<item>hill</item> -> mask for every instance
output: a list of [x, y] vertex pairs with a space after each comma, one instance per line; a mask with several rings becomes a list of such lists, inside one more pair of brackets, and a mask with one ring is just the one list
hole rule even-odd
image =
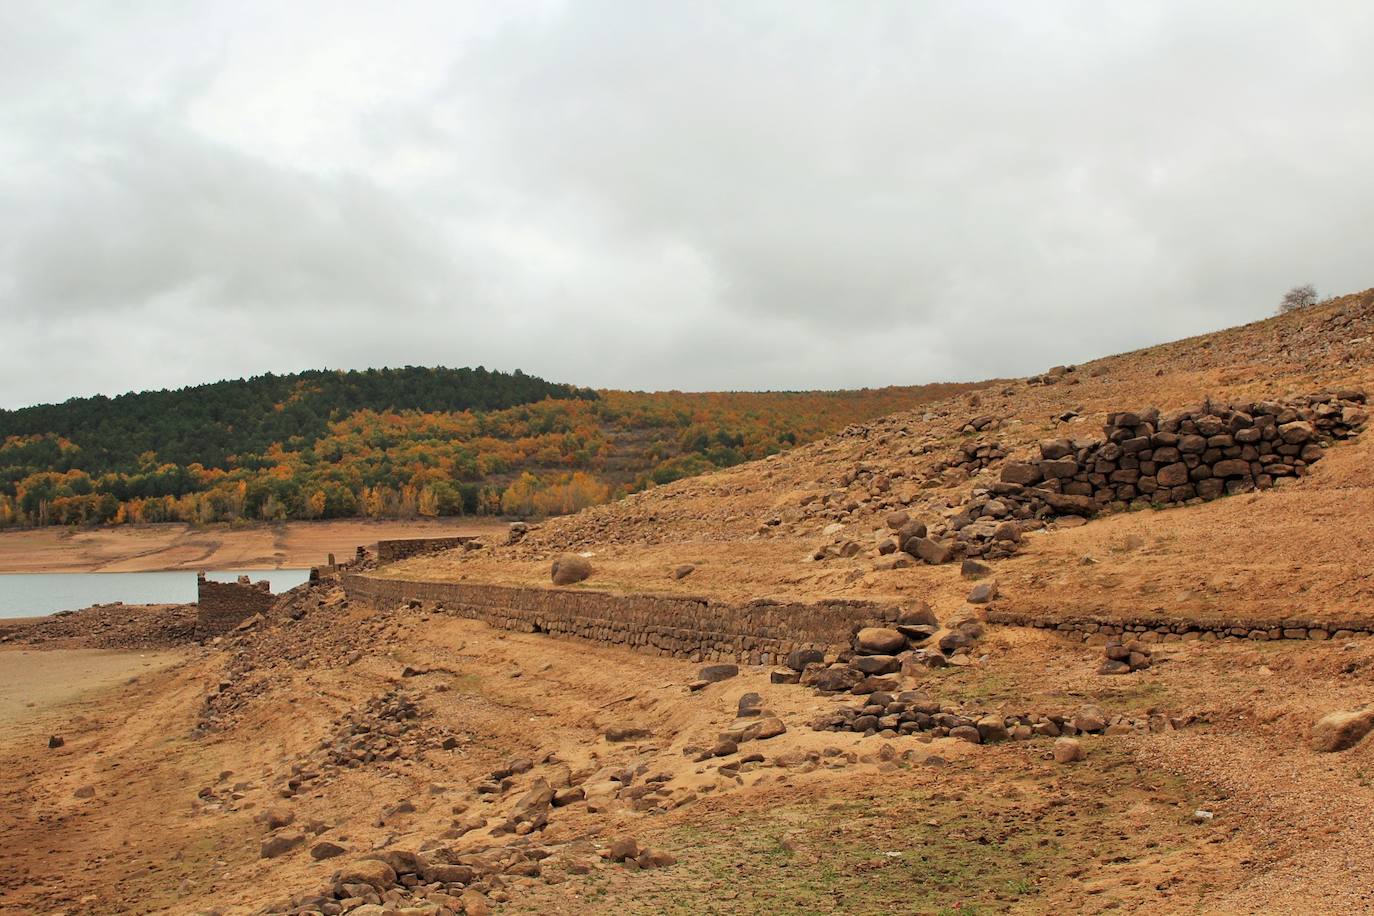
[[[1374, 811], [1374, 585], [1367, 571], [1374, 556], [1374, 447], [1367, 394], [1374, 385], [1374, 289], [1278, 318], [949, 396], [849, 426], [816, 441], [442, 552], [379, 566], [379, 550], [211, 636], [187, 637], [189, 612], [101, 608], [0, 633], [12, 653], [175, 644], [182, 664], [144, 672], [81, 707], [18, 709], [0, 736], [0, 759], [16, 788], [0, 797], [0, 895], [19, 911], [306, 913], [1276, 913], [1368, 912]], [[550, 586], [551, 564], [578, 552], [585, 580]], [[39, 665], [14, 656], [32, 679], [61, 671], [56, 654]]]
[[408, 367], [357, 372], [313, 372], [221, 382], [177, 390], [80, 399], [0, 413], [0, 526], [180, 521], [193, 522], [327, 518], [399, 518], [568, 512], [643, 488], [776, 453], [861, 421], [972, 386], [946, 385], [837, 392], [647, 393], [580, 389], [516, 372]]

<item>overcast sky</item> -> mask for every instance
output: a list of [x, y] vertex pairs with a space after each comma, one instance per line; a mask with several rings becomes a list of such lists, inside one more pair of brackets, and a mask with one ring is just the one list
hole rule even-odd
[[302, 2], [4, 2], [0, 23], [0, 407], [304, 368], [483, 364], [591, 386], [646, 389], [833, 388], [1017, 375], [1267, 316], [1287, 286], [1313, 281], [1323, 295], [1374, 287], [1374, 11], [1370, 2], [801, 2]]

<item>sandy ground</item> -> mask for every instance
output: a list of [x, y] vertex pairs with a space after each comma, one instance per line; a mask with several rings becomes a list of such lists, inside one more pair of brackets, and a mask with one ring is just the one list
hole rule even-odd
[[357, 546], [373, 544], [381, 538], [436, 537], [504, 531], [507, 523], [484, 518], [395, 521], [336, 520], [233, 527], [220, 525], [197, 528], [183, 524], [161, 524], [99, 529], [50, 528], [0, 532], [0, 572], [128, 572], [170, 570], [299, 568], [323, 564], [331, 551], [340, 562], [352, 557]]
[[[1091, 701], [1110, 712], [1186, 714], [1198, 723], [1176, 734], [1089, 739], [1089, 760], [1067, 767], [1047, 761], [1050, 739], [977, 747], [948, 739], [879, 739], [810, 730], [809, 718], [839, 701], [797, 686], [771, 684], [762, 668], [692, 693], [696, 666], [617, 648], [490, 629], [478, 622], [407, 609], [340, 608], [272, 629], [236, 650], [205, 652], [110, 688], [66, 727], [67, 746], [48, 751], [45, 730], [0, 736], [0, 766], [11, 775], [0, 798], [0, 913], [247, 913], [318, 887], [343, 862], [377, 848], [435, 845], [460, 812], [496, 825], [536, 777], [631, 767], [639, 784], [661, 786], [671, 810], [558, 808], [535, 842], [554, 851], [539, 877], [508, 878], [497, 908], [512, 913], [783, 913], [1124, 912], [1283, 913], [1300, 887], [1305, 913], [1361, 912], [1374, 903], [1360, 880], [1371, 854], [1364, 827], [1374, 815], [1374, 791], [1363, 777], [1371, 749], [1325, 757], [1305, 750], [1305, 733], [1316, 710], [1357, 704], [1374, 683], [1374, 640], [1338, 644], [1174, 644], [1152, 669], [1122, 680], [1096, 677], [1097, 652], [1038, 631], [996, 630], [975, 668], [927, 672], [911, 683], [950, 704], [1002, 710], [1072, 709]], [[318, 768], [310, 755], [345, 716], [397, 688], [417, 702], [428, 747], [352, 768]], [[787, 734], [741, 747], [764, 758], [729, 777], [687, 751], [711, 743], [749, 690], [788, 724]], [[352, 858], [314, 862], [304, 849], [271, 860], [259, 856], [260, 812], [284, 807]], [[634, 873], [600, 861], [596, 851], [625, 833], [673, 853], [679, 864], [661, 872]], [[219, 726], [202, 737], [193, 729], [211, 684], [234, 680]], [[477, 792], [488, 773], [517, 756], [537, 763], [501, 794]], [[280, 789], [302, 767], [325, 774], [285, 800]], [[602, 735], [612, 725], [644, 728], [643, 739], [612, 743]], [[787, 753], [822, 753], [820, 766], [783, 765]], [[483, 827], [455, 845], [506, 844]], [[348, 640], [373, 649], [348, 664]], [[256, 659], [247, 669], [230, 662], [235, 651]], [[1198, 809], [1214, 812], [1212, 823], [1193, 823]], [[456, 748], [439, 750], [440, 735], [456, 737]]]
[[60, 735], [64, 714], [72, 703], [101, 704], [103, 690], [126, 682], [131, 678], [155, 673], [183, 659], [186, 653], [174, 650], [141, 652], [92, 649], [41, 650], [18, 648], [0, 648], [0, 738], [33, 733], [40, 725]]

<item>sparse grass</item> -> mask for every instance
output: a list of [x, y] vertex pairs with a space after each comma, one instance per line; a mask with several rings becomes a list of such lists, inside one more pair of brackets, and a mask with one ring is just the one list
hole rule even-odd
[[609, 896], [588, 911], [624, 914], [765, 914], [787, 916], [822, 914], [985, 914], [1009, 912], [1039, 914], [1059, 911], [1052, 891], [1074, 884], [1099, 866], [1121, 876], [1137, 861], [1181, 841], [1174, 817], [1154, 819], [1159, 830], [1127, 830], [1118, 820], [1119, 811], [1133, 803], [1171, 805], [1187, 795], [1182, 783], [1153, 773], [1146, 780], [1127, 753], [1106, 742], [1094, 745], [1092, 767], [1074, 770], [1071, 783], [1062, 782], [1068, 772], [1030, 758], [1012, 789], [1004, 782], [991, 789], [976, 772], [945, 769], [937, 779], [919, 771], [885, 777], [870, 785], [854, 784], [817, 799], [788, 799], [781, 804], [711, 814], [704, 822], [679, 826], [653, 841], [678, 855], [678, 864], [664, 873], [615, 874]]

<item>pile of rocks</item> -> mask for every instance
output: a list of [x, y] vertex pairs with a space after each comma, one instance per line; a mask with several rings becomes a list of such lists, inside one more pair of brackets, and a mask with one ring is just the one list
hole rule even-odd
[[998, 483], [974, 490], [971, 499], [947, 522], [954, 539], [941, 542], [949, 557], [976, 556], [994, 559], [1014, 554], [1023, 534], [1053, 520], [1060, 526], [1080, 524], [1100, 512], [1195, 503], [1227, 495], [1275, 486], [1277, 480], [1302, 476], [1332, 442], [1357, 435], [1367, 422], [1366, 393], [1353, 389], [1307, 396], [1287, 402], [1261, 401], [1232, 404], [1209, 404], [1162, 415], [1157, 409], [1109, 414], [1104, 440], [1056, 438], [1040, 441], [1037, 459], [1005, 462]]
[[411, 755], [421, 746], [411, 733], [419, 723], [421, 710], [412, 697], [399, 690], [392, 690], [369, 701], [364, 708], [349, 715], [337, 728], [333, 736], [322, 741], [319, 748], [326, 763], [340, 767], [354, 768], [377, 761], [387, 761]]
[[[1327, 444], [1356, 435], [1367, 420], [1364, 391], [1346, 390], [1284, 402], [1262, 401], [1224, 405], [1207, 403], [1195, 408], [1162, 415], [1155, 409], [1110, 414], [1104, 429], [1106, 441], [1051, 439], [1040, 442], [1040, 459], [1005, 464], [1001, 476], [1003, 483], [1092, 501], [1080, 506], [1119, 509], [1211, 499], [1227, 494], [1272, 487], [1278, 478], [1302, 476], [1310, 464], [1320, 459]], [[1075, 503], [1060, 503], [1071, 510]]]
[[953, 737], [977, 744], [1045, 737], [1073, 736], [1082, 734], [1105, 735], [1143, 734], [1172, 731], [1190, 724], [1190, 719], [1160, 715], [1137, 717], [1104, 714], [1097, 706], [1085, 706], [1071, 714], [1043, 714], [1025, 713], [1010, 715], [997, 712], [966, 710], [937, 702], [922, 691], [897, 692], [874, 691], [860, 705], [840, 707], [822, 714], [811, 725], [817, 731], [853, 732], [868, 736], [877, 735], [888, 738], [919, 733], [933, 737]]
[[775, 683], [796, 683], [813, 688], [820, 694], [850, 693], [860, 695], [878, 690], [895, 690], [899, 684], [896, 675], [911, 675], [922, 669], [973, 664], [969, 651], [984, 632], [981, 610], [970, 607], [948, 619], [943, 628], [928, 604], [920, 602], [901, 609], [892, 626], [862, 628], [855, 635], [851, 649], [829, 660], [822, 651], [811, 649], [798, 650], [789, 655], [786, 667], [775, 670], [770, 679]]
[[1110, 638], [1104, 649], [1105, 659], [1098, 670], [1098, 674], [1107, 675], [1127, 674], [1152, 667], [1153, 657], [1150, 647], [1140, 640], [1134, 639], [1124, 643], [1121, 638]]
[[981, 415], [972, 418], [964, 423], [959, 430], [962, 434], [971, 434], [984, 431], [992, 428], [1000, 424], [1002, 418], [995, 415]]
[[985, 442], [980, 441], [966, 443], [959, 447], [954, 456], [933, 466], [926, 485], [932, 485], [939, 482], [954, 482], [972, 477], [984, 469], [1007, 457], [1008, 451], [998, 441]]
[[115, 602], [110, 604], [98, 604], [78, 611], [58, 613], [31, 623], [8, 621], [0, 622], [0, 643], [51, 644], [67, 647], [114, 649], [149, 649], [184, 645], [195, 641], [196, 605], [131, 605]]

